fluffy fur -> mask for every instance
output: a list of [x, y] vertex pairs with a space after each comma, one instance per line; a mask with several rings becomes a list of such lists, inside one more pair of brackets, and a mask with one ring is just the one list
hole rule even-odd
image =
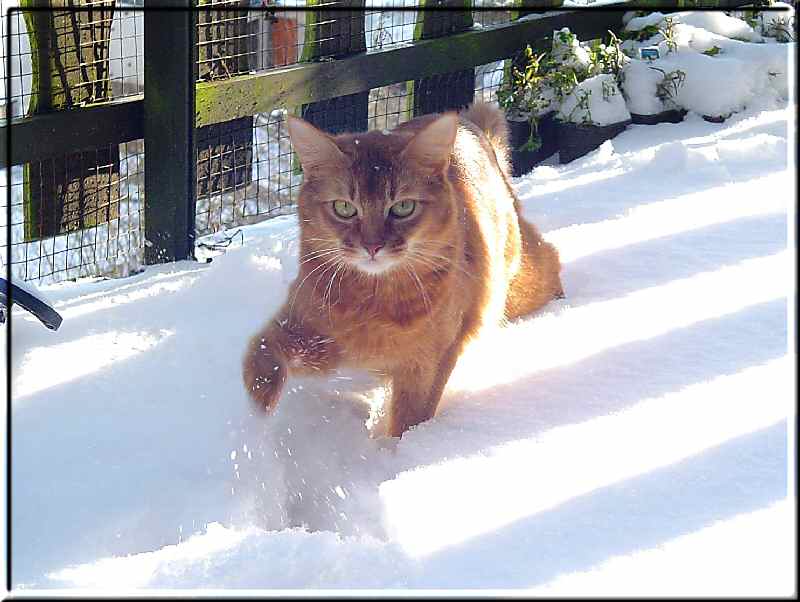
[[[399, 436], [410, 427], [432, 417], [452, 370], [466, 342], [486, 325], [500, 323], [535, 311], [562, 293], [557, 251], [543, 240], [535, 227], [521, 218], [518, 201], [509, 183], [507, 132], [502, 112], [486, 104], [476, 104], [462, 114], [427, 115], [408, 122], [392, 130], [330, 136], [301, 120], [289, 117], [289, 136], [304, 168], [305, 179], [299, 194], [300, 242], [300, 270], [283, 307], [250, 342], [243, 361], [243, 381], [252, 399], [267, 412], [275, 407], [288, 374], [314, 374], [345, 365], [376, 371], [390, 380], [392, 394], [388, 414], [388, 435]], [[401, 201], [415, 208], [409, 217], [398, 217], [391, 207]], [[335, 207], [356, 211], [352, 217], [341, 217]]]

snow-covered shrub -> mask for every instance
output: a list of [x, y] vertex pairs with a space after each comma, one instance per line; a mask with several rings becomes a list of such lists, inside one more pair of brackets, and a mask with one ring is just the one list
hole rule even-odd
[[556, 117], [561, 121], [579, 124], [603, 126], [625, 121], [631, 118], [624, 99], [613, 75], [609, 74], [601, 74], [589, 78], [578, 84], [574, 89], [562, 102]]
[[560, 30], [554, 31], [553, 34], [551, 56], [552, 61], [559, 65], [560, 69], [572, 70], [577, 74], [587, 74], [591, 64], [591, 58], [589, 50], [582, 45], [575, 35], [566, 26]]
[[500, 106], [504, 108], [509, 119], [513, 121], [530, 121], [530, 137], [519, 150], [536, 150], [541, 144], [538, 131], [539, 119], [549, 113], [558, 109], [565, 98], [569, 96], [580, 82], [613, 67], [616, 76], [620, 71], [620, 66], [627, 60], [621, 52], [618, 43], [607, 47], [602, 45], [595, 49], [590, 48], [581, 43], [567, 27], [553, 32], [551, 51], [536, 54], [529, 45], [514, 61], [508, 76], [498, 89], [497, 96]]
[[498, 102], [506, 111], [509, 118], [515, 120], [525, 120], [531, 117], [538, 117], [552, 110], [555, 99], [555, 95], [547, 77], [546, 53], [535, 54], [529, 45], [524, 50], [519, 60], [520, 66], [511, 66], [510, 77], [503, 82], [497, 92]]
[[761, 35], [776, 39], [779, 42], [795, 42], [795, 11], [793, 5], [783, 2], [774, 1], [770, 5], [774, 7], [782, 7], [786, 9], [785, 12], [759, 12], [757, 20]]
[[[662, 110], [681, 108], [709, 116], [726, 116], [750, 106], [774, 106], [788, 97], [788, 44], [776, 44], [774, 38], [767, 38], [742, 19], [719, 13], [702, 13], [686, 11], [667, 16], [657, 12], [630, 18], [625, 26], [623, 48], [633, 59], [623, 69], [622, 88], [632, 113], [653, 114]], [[636, 58], [638, 47], [659, 46], [661, 58], [651, 61], [641, 61]]]

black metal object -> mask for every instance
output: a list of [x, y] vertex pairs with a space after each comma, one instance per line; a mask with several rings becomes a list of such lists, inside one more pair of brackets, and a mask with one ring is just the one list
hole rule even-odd
[[631, 113], [631, 122], [634, 124], [638, 124], [653, 125], [661, 123], [678, 123], [682, 122], [688, 111], [681, 109], [673, 109], [654, 114], [647, 115]]
[[[191, 258], [194, 252], [194, 217], [196, 193], [195, 132], [195, 69], [196, 61], [195, 28], [196, 12], [189, 10], [145, 11], [145, 56], [151, 60], [145, 60], [145, 78], [147, 89], [144, 101], [145, 169], [145, 188], [147, 192], [147, 211], [145, 227], [146, 244], [145, 255], [147, 263], [158, 263]], [[192, 0], [148, 0], [148, 6], [192, 8]]]
[[596, 149], [605, 141], [614, 137], [626, 129], [631, 122], [630, 120], [604, 126], [577, 124], [565, 122], [558, 122], [558, 138], [559, 160], [561, 164], [568, 163], [587, 154]]
[[9, 293], [9, 284], [5, 278], [0, 277], [0, 323], [5, 322], [5, 317], [4, 312], [12, 304], [16, 304], [28, 311], [36, 317], [48, 328], [52, 330], [57, 330], [60, 326], [62, 322], [62, 318], [59, 313], [43, 300], [33, 293], [13, 283], [10, 284], [10, 296]]

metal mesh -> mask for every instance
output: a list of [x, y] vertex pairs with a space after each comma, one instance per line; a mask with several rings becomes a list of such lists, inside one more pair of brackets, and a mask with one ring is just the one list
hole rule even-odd
[[295, 168], [284, 119], [285, 110], [277, 110], [226, 123], [215, 129], [205, 127], [206, 137], [198, 141], [197, 159], [198, 191], [195, 220], [197, 235], [201, 236], [233, 226], [250, 223], [284, 212], [293, 205], [301, 176]]
[[[414, 9], [417, 0], [367, 0], [363, 9], [354, 9], [352, 13], [325, 11], [326, 7], [347, 8], [350, 4], [340, 1], [314, 2], [315, 11], [291, 10], [292, 3], [282, 1], [279, 7], [271, 0], [198, 0], [198, 6], [204, 9], [199, 12], [197, 25], [198, 63], [198, 80], [205, 81], [296, 64], [300, 62], [330, 59], [353, 52], [378, 50], [413, 41], [420, 14]], [[298, 0], [294, 8], [301, 8], [309, 3]], [[256, 7], [269, 10], [251, 10]], [[397, 10], [406, 7], [410, 10]]]
[[474, 0], [472, 6], [482, 10], [473, 10], [473, 21], [481, 27], [485, 27], [510, 22], [514, 13], [507, 8], [508, 3], [503, 0]]
[[[5, 87], [0, 93], [1, 113], [20, 117], [43, 111], [57, 110], [139, 94], [143, 92], [143, 13], [121, 10], [125, 3], [117, 2], [117, 8], [113, 9], [111, 0], [70, 0], [66, 6], [83, 7], [86, 11], [71, 11], [63, 10], [14, 12], [9, 32], [5, 18], [0, 25], [3, 39], [9, 38], [11, 54], [10, 97], [5, 99]], [[6, 43], [1, 48], [0, 75], [6, 76]], [[45, 77], [33, 78], [33, 66], [40, 64]]]
[[413, 82], [401, 82], [392, 85], [371, 89], [369, 99], [368, 129], [386, 129], [390, 130], [400, 124], [410, 120], [413, 116], [413, 109], [409, 85], [413, 86]]
[[[10, 260], [14, 277], [44, 283], [87, 276], [124, 276], [139, 270], [143, 262], [144, 234], [144, 181], [143, 140], [43, 159], [11, 169], [11, 249]], [[0, 244], [7, 244], [6, 206], [9, 183], [7, 169], [0, 172], [0, 193], [2, 200]]]
[[505, 70], [506, 60], [501, 60], [475, 67], [475, 93], [474, 100], [495, 104], [497, 103], [496, 93], [503, 81]]
[[[415, 0], [367, 0], [365, 4], [365, 32], [367, 47], [371, 50], [385, 49], [392, 46], [413, 41], [417, 25], [422, 17], [421, 13], [414, 9], [419, 2]], [[406, 7], [409, 10], [398, 10]], [[395, 10], [381, 10], [387, 8]]]

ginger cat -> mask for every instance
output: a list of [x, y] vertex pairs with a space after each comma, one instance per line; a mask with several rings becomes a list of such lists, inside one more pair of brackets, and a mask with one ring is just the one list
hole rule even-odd
[[397, 436], [434, 415], [445, 385], [466, 342], [485, 325], [495, 324], [533, 312], [563, 294], [559, 275], [560, 265], [556, 248], [543, 240], [535, 227], [521, 218], [518, 201], [510, 184], [505, 115], [491, 105], [475, 104], [462, 114], [426, 115], [386, 131], [331, 136], [300, 119], [288, 117], [289, 136], [303, 167], [304, 179], [299, 195], [300, 269], [283, 307], [250, 341], [243, 362], [243, 380], [250, 397], [265, 411], [274, 410], [288, 374], [316, 374], [344, 365], [376, 371], [388, 377], [392, 388], [388, 415], [388, 435]]

